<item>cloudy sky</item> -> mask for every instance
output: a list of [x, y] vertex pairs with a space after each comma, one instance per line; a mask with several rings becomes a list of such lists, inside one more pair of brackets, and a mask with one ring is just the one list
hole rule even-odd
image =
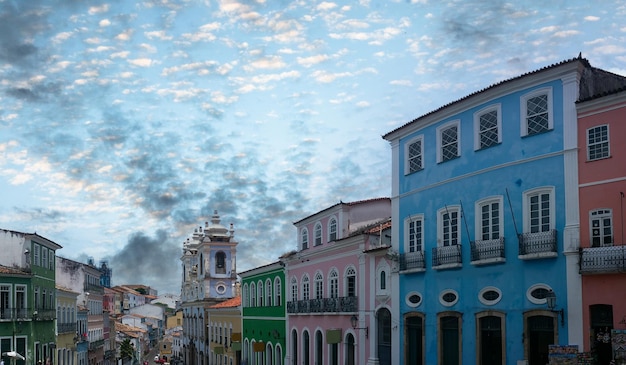
[[485, 1], [385, 0], [377, 1], [187, 0], [119, 1], [0, 0], [0, 228], [39, 234], [65, 247], [57, 255], [84, 262], [90, 257], [96, 261], [107, 260], [113, 269], [113, 284], [150, 284], [161, 292], [180, 293], [180, 260], [183, 241], [217, 209], [225, 226], [233, 222], [238, 246], [238, 271], [242, 271], [277, 260], [278, 256], [297, 247], [293, 222], [336, 203], [390, 195], [390, 146], [380, 136], [423, 114], [489, 85], [581, 54], [597, 67], [626, 76], [626, 7], [623, 1], [546, 1]]

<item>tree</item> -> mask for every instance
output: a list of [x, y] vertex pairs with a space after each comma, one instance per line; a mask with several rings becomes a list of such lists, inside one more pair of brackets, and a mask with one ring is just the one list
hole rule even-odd
[[129, 339], [126, 339], [121, 343], [120, 348], [120, 356], [122, 360], [131, 359], [133, 359], [135, 352], [134, 346], [133, 345], [130, 341]]

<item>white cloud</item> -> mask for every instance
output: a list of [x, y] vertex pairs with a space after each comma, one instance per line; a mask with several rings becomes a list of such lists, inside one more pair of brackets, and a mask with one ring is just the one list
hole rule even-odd
[[319, 54], [321, 55], [317, 55], [308, 57], [298, 57], [297, 60], [298, 64], [299, 64], [305, 67], [310, 67], [328, 60], [329, 58], [328, 56], [324, 54]]
[[109, 8], [109, 6], [108, 4], [104, 4], [100, 6], [93, 6], [89, 8], [88, 13], [91, 15], [107, 12]]
[[130, 39], [133, 33], [133, 30], [129, 29], [119, 34], [115, 37], [116, 40], [125, 41], [131, 40]]
[[141, 67], [147, 67], [151, 66], [154, 62], [152, 59], [146, 58], [139, 58], [137, 59], [131, 59], [127, 60], [127, 62], [133, 65]]
[[326, 11], [333, 9], [338, 6], [337, 5], [337, 4], [330, 2], [323, 1], [325, 2], [321, 2], [316, 8], [317, 10]]
[[99, 26], [102, 27], [106, 27], [111, 25], [111, 22], [107, 19], [103, 19], [99, 22]]
[[600, 18], [596, 16], [585, 16], [584, 19], [586, 21], [593, 21], [593, 22], [601, 20], [600, 19]]
[[59, 33], [52, 38], [52, 42], [56, 44], [60, 43], [70, 38], [73, 34], [73, 32], [62, 32], [60, 33]]

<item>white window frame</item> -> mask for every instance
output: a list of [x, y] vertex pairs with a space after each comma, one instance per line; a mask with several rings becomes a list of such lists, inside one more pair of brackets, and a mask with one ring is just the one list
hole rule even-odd
[[264, 285], [263, 281], [259, 280], [257, 284], [257, 306], [259, 307], [263, 307], [264, 305]]
[[273, 290], [274, 302], [275, 306], [282, 306], [282, 287], [281, 278], [277, 276], [274, 280], [274, 292]]
[[520, 115], [520, 131], [522, 137], [529, 136], [528, 132], [527, 113], [527, 103], [529, 99], [545, 94], [547, 94], [548, 129], [547, 131], [553, 130], [554, 126], [553, 100], [552, 93], [552, 87], [545, 87], [533, 91], [521, 96]]
[[484, 108], [474, 113], [473, 117], [474, 121], [474, 150], [480, 150], [487, 149], [494, 146], [481, 147], [481, 126], [480, 124], [482, 116], [493, 111], [497, 112], [497, 120], [496, 124], [497, 140], [496, 144], [501, 143], [502, 139], [502, 128], [501, 123], [502, 119], [501, 112], [501, 104], [498, 103]]
[[[481, 241], [495, 239], [502, 237], [504, 237], [504, 229], [503, 196], [490, 196], [492, 197], [487, 197], [480, 200], [475, 203], [475, 241]], [[483, 236], [482, 207], [486, 205], [491, 205], [494, 203], [499, 203], [498, 222], [498, 227], [499, 237], [495, 238], [490, 237], [492, 236], [493, 218], [492, 211], [490, 208], [490, 222], [489, 226], [490, 230], [490, 236], [488, 239], [484, 239]]]
[[308, 229], [306, 228], [302, 228], [301, 233], [301, 246], [302, 250], [307, 249], [310, 247], [309, 242], [309, 238]]
[[354, 277], [354, 297], [358, 297], [358, 291], [357, 272], [355, 267], [351, 265], [345, 269], [344, 278], [344, 297], [348, 297], [349, 295], [349, 280], [347, 280], [351, 277]]
[[249, 290], [248, 283], [246, 283], [243, 285], [242, 296], [242, 305], [244, 308], [249, 307], [249, 301], [248, 303], [249, 295]]
[[323, 275], [321, 271], [319, 271], [315, 273], [314, 280], [314, 286], [315, 298], [313, 299], [320, 299], [324, 298], [324, 280]]
[[[437, 247], [445, 247], [449, 246], [460, 245], [462, 240], [462, 230], [461, 213], [461, 209], [460, 205], [451, 205], [439, 209], [437, 215], [437, 233], [438, 231], [437, 240]], [[457, 212], [457, 236], [456, 243], [452, 243], [448, 244], [444, 241], [444, 214], [448, 213], [452, 214]]]
[[308, 274], [306, 274], [301, 278], [302, 292], [302, 299], [305, 300], [309, 300], [311, 299], [310, 294], [310, 280]]
[[[328, 228], [327, 226], [328, 237], [327, 241], [329, 242], [336, 241], [338, 238], [338, 223], [337, 219], [333, 216], [328, 221]], [[333, 232], [335, 236], [334, 239], [332, 236]], [[334, 223], [334, 232], [333, 231], [333, 221]]]
[[298, 286], [298, 282], [296, 278], [294, 277], [292, 277], [290, 284], [290, 293], [291, 301], [296, 301], [299, 299], [298, 296], [298, 291], [299, 293]]
[[[589, 212], [589, 247], [604, 247], [613, 246], [615, 242], [614, 235], [614, 224], [613, 215], [612, 209], [604, 208], [596, 209]], [[594, 220], [599, 220], [600, 224], [598, 228], [601, 232], [603, 230], [602, 221], [608, 217], [611, 223], [610, 227], [611, 233], [611, 244], [604, 244], [604, 234], [600, 233], [600, 243], [598, 246], [594, 246], [593, 243], [594, 236], [593, 231], [594, 230], [593, 223]]]
[[265, 305], [269, 307], [269, 306], [273, 306], [272, 299], [273, 299], [272, 292], [272, 288], [273, 288], [271, 279], [267, 278], [265, 284], [265, 291], [266, 301]]
[[[404, 161], [404, 174], [407, 175], [423, 170], [425, 168], [424, 153], [424, 138], [423, 134], [413, 138], [408, 141], [404, 144], [404, 152], [405, 156]], [[421, 142], [420, 154], [421, 158], [421, 164], [420, 168], [415, 170], [411, 170], [411, 165], [410, 146], [418, 141]]]
[[[410, 216], [405, 219], [404, 229], [405, 238], [404, 253], [419, 252], [424, 252], [424, 214], [419, 214]], [[415, 249], [416, 250], [411, 250], [411, 237], [410, 230], [412, 222], [421, 222], [421, 233], [419, 237], [421, 247], [419, 250]]]
[[255, 307], [257, 306], [256, 299], [256, 286], [254, 282], [250, 283], [250, 307]]
[[437, 162], [440, 163], [446, 162], [456, 159], [454, 158], [443, 161], [443, 148], [442, 133], [446, 130], [450, 128], [455, 127], [457, 131], [456, 143], [457, 149], [456, 158], [461, 157], [461, 137], [460, 120], [454, 120], [443, 124], [436, 129], [437, 149]]
[[[587, 159], [589, 161], [594, 161], [603, 159], [607, 158], [611, 156], [610, 151], [610, 128], [608, 124], [604, 124], [602, 125], [598, 125], [590, 128], [586, 130]], [[592, 131], [601, 128], [606, 128], [606, 140], [602, 140], [601, 142], [596, 142], [592, 144], [590, 141], [590, 137], [589, 133]], [[591, 158], [591, 151], [590, 149], [592, 146], [603, 145], [606, 144], [606, 148], [607, 150], [606, 155], [599, 157]]]
[[530, 199], [532, 196], [544, 194], [549, 194], [549, 218], [550, 216], [549, 229], [551, 230], [555, 229], [555, 221], [556, 217], [555, 212], [555, 188], [552, 186], [548, 186], [546, 187], [540, 187], [525, 191], [523, 194], [523, 206], [524, 228], [524, 233], [531, 233], [530, 210]]
[[328, 298], [338, 298], [339, 292], [339, 277], [337, 269], [334, 268], [330, 270], [328, 277]]
[[314, 226], [314, 246], [318, 246], [322, 245], [322, 225], [320, 222], [316, 222]]

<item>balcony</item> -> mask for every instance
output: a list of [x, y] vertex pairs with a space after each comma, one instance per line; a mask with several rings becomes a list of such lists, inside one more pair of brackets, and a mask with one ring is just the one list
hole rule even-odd
[[518, 234], [519, 250], [519, 258], [523, 260], [557, 257], [557, 230], [548, 230], [550, 231]]
[[504, 236], [496, 239], [471, 241], [470, 244], [471, 260], [471, 264], [476, 265], [482, 265], [505, 262], [505, 249], [504, 242], [505, 244]]
[[448, 246], [436, 247], [432, 248], [432, 263], [433, 269], [439, 270], [444, 269], [457, 268], [462, 267], [462, 249], [461, 251], [462, 244]]
[[102, 339], [98, 340], [89, 342], [89, 350], [91, 351], [95, 350], [104, 346], [104, 340]]
[[68, 333], [72, 333], [76, 332], [76, 323], [70, 323], [72, 322], [68, 323], [57, 323], [57, 330], [59, 334]]
[[33, 311], [29, 309], [23, 308], [12, 308], [2, 307], [0, 310], [0, 321], [30, 320], [37, 317], [37, 311]]
[[425, 271], [425, 259], [423, 251], [417, 251], [415, 252], [405, 253], [399, 255], [399, 269], [401, 273], [421, 272]]
[[336, 312], [334, 313], [356, 312], [358, 301], [356, 296], [349, 296], [351, 297], [328, 298], [314, 299], [294, 301], [287, 302], [287, 312], [297, 314], [322, 313], [329, 313]]
[[579, 263], [579, 270], [581, 275], [603, 274], [626, 273], [626, 246], [608, 246], [606, 247], [601, 247], [581, 248], [579, 251], [580, 258]]

